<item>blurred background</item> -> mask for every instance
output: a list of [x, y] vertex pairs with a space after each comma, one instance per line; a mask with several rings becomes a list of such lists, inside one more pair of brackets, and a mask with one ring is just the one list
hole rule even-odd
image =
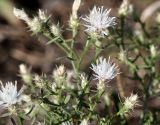
[[[61, 27], [65, 29], [68, 25], [68, 21], [71, 14], [71, 11], [73, 0], [0, 0], [0, 78], [3, 82], [10, 81], [18, 80], [20, 85], [21, 81], [19, 75], [19, 65], [22, 63], [26, 64], [30, 67], [31, 71], [41, 74], [42, 73], [50, 74], [53, 70], [55, 66], [64, 63], [67, 68], [71, 68], [71, 67], [66, 58], [63, 58], [63, 53], [56, 46], [52, 45], [46, 45], [47, 39], [40, 35], [34, 36], [27, 26], [24, 22], [17, 19], [13, 14], [13, 7], [21, 9], [23, 8], [28, 14], [31, 18], [32, 17], [37, 14], [37, 10], [41, 9], [45, 10], [55, 24], [59, 23]], [[147, 25], [148, 26], [153, 24], [155, 20], [157, 14], [160, 9], [160, 0], [131, 0], [131, 2], [134, 6], [135, 10]], [[82, 2], [78, 13], [80, 17], [89, 12], [90, 9], [95, 5], [99, 6], [103, 5], [107, 8], [112, 8], [111, 15], [116, 17], [118, 9], [122, 1], [123, 0], [82, 0]], [[83, 48], [83, 43], [84, 39], [82, 36], [85, 34], [80, 34], [77, 39], [76, 47], [77, 51], [81, 51]], [[131, 86], [124, 89], [129, 92], [129, 93], [137, 87], [136, 83], [128, 82], [125, 83]], [[67, 32], [63, 32], [63, 36], [67, 39], [70, 37], [70, 33]], [[89, 64], [86, 62], [83, 67], [83, 69], [87, 70]], [[123, 69], [124, 75], [126, 69]], [[135, 24], [132, 26], [136, 26]], [[155, 102], [151, 102], [152, 104]], [[157, 107], [160, 105], [156, 105]], [[92, 55], [92, 49], [91, 52]]]

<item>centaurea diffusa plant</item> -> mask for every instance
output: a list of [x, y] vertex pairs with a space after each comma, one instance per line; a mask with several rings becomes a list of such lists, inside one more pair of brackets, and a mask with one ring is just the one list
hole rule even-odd
[[[33, 124], [41, 123], [48, 125], [54, 124], [58, 125], [65, 124], [81, 125], [86, 124], [96, 124], [104, 125], [109, 124], [109, 125], [118, 123], [122, 125], [128, 122], [129, 118], [127, 114], [131, 115], [137, 105], [138, 106], [142, 106], [143, 111], [139, 115], [139, 123], [151, 124], [155, 123], [153, 119], [159, 119], [159, 112], [153, 110], [148, 108], [148, 101], [159, 94], [160, 86], [159, 88], [160, 76], [158, 70], [156, 67], [160, 59], [158, 41], [159, 36], [155, 34], [154, 35], [147, 31], [144, 24], [130, 5], [129, 1], [124, 0], [119, 9], [118, 18], [110, 16], [111, 9], [106, 9], [104, 6], [100, 7], [94, 6], [89, 15], [78, 17], [78, 10], [81, 4], [81, 0], [75, 0], [73, 5], [71, 14], [68, 20], [68, 27], [66, 30], [72, 33], [71, 38], [66, 40], [62, 35], [61, 24], [52, 24], [49, 18], [42, 10], [32, 19], [22, 10], [14, 9], [15, 16], [25, 21], [33, 32], [37, 34], [44, 35], [48, 40], [48, 44], [55, 43], [64, 53], [66, 58], [70, 63], [69, 68], [65, 65], [58, 64], [54, 70], [52, 75], [45, 74], [41, 75], [33, 74], [29, 72], [22, 72], [23, 67], [21, 65], [21, 75], [27, 89], [26, 93], [31, 96], [31, 102], [26, 105], [25, 109], [19, 109], [21, 116], [21, 124], [26, 119]], [[139, 105], [138, 94], [132, 94], [128, 97], [124, 91], [124, 96], [118, 88], [118, 95], [116, 90], [115, 89], [116, 97], [112, 90], [112, 79], [117, 78], [116, 84], [123, 85], [121, 80], [119, 68], [119, 63], [126, 64], [127, 74], [122, 73], [122, 76], [128, 80], [123, 80], [124, 84], [130, 80], [135, 81], [139, 84], [141, 91], [145, 94], [141, 97], [143, 102]], [[83, 50], [78, 52], [75, 49], [75, 45], [78, 40], [76, 39], [79, 31], [86, 33]], [[88, 62], [88, 67], [83, 68], [83, 63], [90, 49], [94, 50], [93, 57]], [[128, 26], [128, 23], [131, 19], [135, 24], [139, 24], [140, 28], [138, 29]], [[103, 54], [105, 57], [99, 56], [104, 50], [109, 50], [107, 55]], [[123, 102], [118, 101], [117, 96], [125, 97]], [[120, 60], [118, 63], [110, 60], [115, 57]], [[28, 85], [25, 75], [31, 76]], [[101, 104], [104, 112], [102, 113], [98, 111]], [[110, 50], [115, 50], [114, 54], [110, 55]], [[157, 33], [160, 30], [159, 25], [157, 25]], [[82, 31], [81, 26], [84, 26], [85, 30]], [[122, 91], [125, 86], [120, 86]], [[102, 100], [104, 96], [106, 103]], [[109, 90], [106, 95], [106, 88]], [[108, 55], [109, 59], [105, 59]]]

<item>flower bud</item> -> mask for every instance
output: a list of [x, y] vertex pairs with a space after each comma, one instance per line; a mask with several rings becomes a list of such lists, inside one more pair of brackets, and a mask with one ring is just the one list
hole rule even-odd
[[72, 8], [72, 17], [75, 19], [77, 19], [77, 12], [80, 6], [81, 2], [81, 0], [74, 0], [74, 2]]
[[150, 48], [151, 57], [154, 58], [157, 56], [157, 51], [154, 45], [151, 45]]
[[44, 73], [42, 76], [36, 75], [34, 77], [34, 81], [37, 87], [42, 88], [44, 88], [45, 84], [44, 78], [45, 79], [46, 79], [46, 75]]
[[53, 71], [53, 76], [55, 80], [55, 82], [60, 83], [58, 82], [62, 82], [65, 78], [65, 73], [66, 71], [64, 65], [60, 65], [57, 69]]
[[53, 35], [58, 36], [60, 35], [60, 30], [58, 26], [54, 25], [51, 26], [51, 33], [52, 31]]
[[138, 98], [138, 95], [136, 94], [131, 94], [130, 97], [125, 98], [124, 105], [125, 112], [129, 112], [129, 111], [134, 109], [134, 107], [138, 105], [138, 100], [137, 102]]
[[144, 36], [142, 31], [140, 30], [136, 30], [134, 33], [136, 38], [141, 42], [143, 43], [144, 41]]
[[97, 83], [97, 89], [100, 96], [104, 91], [105, 89], [105, 86], [104, 81], [99, 81], [98, 85]]
[[127, 55], [125, 51], [121, 50], [119, 54], [119, 60], [126, 64], [127, 64]]
[[129, 2], [128, 0], [123, 0], [123, 1], [118, 11], [119, 15], [122, 16], [126, 16], [131, 13], [133, 12], [133, 7]]
[[31, 83], [32, 79], [32, 77], [29, 70], [27, 69], [26, 65], [22, 64], [20, 66], [19, 64], [20, 74], [22, 78], [25, 83]]
[[160, 12], [159, 12], [156, 17], [156, 21], [159, 25], [160, 23]]
[[80, 124], [81, 125], [88, 125], [88, 121], [85, 119], [84, 118]]
[[69, 22], [69, 24], [70, 28], [74, 29], [74, 30], [78, 28], [79, 24], [79, 23], [78, 19], [75, 18], [71, 16]]
[[19, 10], [21, 9], [14, 8], [13, 10], [13, 14], [18, 18], [25, 21], [25, 22], [29, 22], [30, 20], [30, 19], [27, 14], [26, 14], [24, 10]]
[[39, 9], [38, 15], [39, 19], [45, 22], [47, 19], [47, 15], [46, 17], [45, 12]]
[[86, 86], [88, 82], [88, 81], [85, 75], [83, 74], [82, 73], [80, 77], [81, 79], [81, 86], [83, 90]]

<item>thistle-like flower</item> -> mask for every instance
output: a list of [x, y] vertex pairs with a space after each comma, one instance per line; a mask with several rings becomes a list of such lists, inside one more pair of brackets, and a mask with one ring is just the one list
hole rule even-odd
[[110, 56], [107, 62], [106, 59], [102, 57], [101, 56], [98, 60], [97, 58], [96, 65], [92, 64], [91, 70], [92, 69], [95, 73], [94, 75], [96, 80], [97, 79], [100, 81], [104, 82], [105, 80], [109, 80], [109, 81], [118, 75], [116, 74], [119, 74], [118, 69], [119, 71], [118, 66], [110, 61]]
[[133, 110], [134, 107], [138, 105], [138, 95], [136, 94], [131, 94], [130, 97], [125, 98], [124, 105], [125, 112], [130, 112], [128, 111]]
[[23, 89], [21, 88], [18, 92], [17, 89], [17, 82], [15, 82], [15, 85], [11, 82], [6, 83], [5, 87], [2, 82], [0, 82], [1, 86], [0, 95], [0, 107], [6, 108], [11, 106], [12, 105], [13, 105], [21, 101], [22, 99], [22, 95]]
[[84, 30], [90, 34], [95, 34], [100, 37], [103, 37], [108, 35], [108, 28], [110, 27], [114, 27], [115, 24], [116, 26], [115, 17], [109, 17], [109, 12], [110, 14], [111, 9], [104, 9], [103, 5], [102, 7], [98, 7], [98, 9], [95, 5], [94, 7], [90, 12], [89, 16], [84, 17], [86, 18], [81, 18], [87, 23], [83, 25], [88, 29]]

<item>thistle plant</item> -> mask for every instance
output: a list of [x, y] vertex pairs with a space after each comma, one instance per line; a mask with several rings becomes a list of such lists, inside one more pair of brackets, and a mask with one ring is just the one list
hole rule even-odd
[[[150, 110], [147, 104], [149, 99], [159, 93], [159, 86], [160, 76], [155, 66], [159, 60], [158, 40], [154, 38], [160, 36], [151, 36], [150, 34], [146, 29], [145, 24], [140, 19], [138, 14], [134, 12], [131, 4], [126, 0], [123, 1], [118, 11], [118, 17], [110, 16], [111, 9], [108, 9], [103, 6], [99, 7], [95, 6], [90, 10], [89, 14], [79, 17], [77, 13], [81, 4], [81, 0], [75, 0], [72, 7], [72, 11], [69, 19], [67, 31], [72, 32], [72, 37], [69, 39], [65, 39], [62, 34], [62, 30], [60, 24], [53, 24], [50, 20], [51, 15], [47, 16], [43, 10], [39, 10], [38, 15], [31, 19], [22, 8], [22, 10], [14, 8], [13, 12], [16, 17], [24, 21], [28, 25], [30, 30], [35, 34], [42, 35], [48, 39], [47, 45], [54, 44], [62, 50], [69, 61], [71, 66], [71, 70], [64, 64], [57, 65], [52, 74], [44, 74], [40, 75], [32, 73], [25, 65], [20, 65], [20, 75], [24, 83], [24, 89], [17, 90], [17, 84], [14, 85], [10, 82], [5, 85], [1, 83], [0, 98], [0, 105], [2, 109], [8, 108], [10, 113], [10, 107], [14, 107], [13, 109], [16, 115], [14, 117], [11, 113], [2, 116], [11, 118], [12, 124], [24, 124], [26, 120], [29, 124], [60, 125], [88, 125], [92, 124], [99, 125], [109, 125], [116, 124], [125, 125], [137, 107], [141, 107], [139, 117], [139, 122], [136, 124], [158, 124], [159, 112]], [[124, 95], [121, 94], [120, 90], [116, 91], [118, 99], [114, 99], [114, 92], [111, 87], [115, 82], [122, 90], [126, 87], [117, 81], [122, 76], [128, 80], [132, 80], [139, 84], [141, 90], [144, 94], [139, 97], [138, 94], [131, 93], [130, 96]], [[75, 49], [76, 37], [81, 31], [81, 26], [84, 26], [85, 30], [84, 29], [86, 39], [83, 50], [81, 52], [77, 53]], [[88, 61], [87, 73], [82, 67], [85, 57], [88, 53], [90, 48], [95, 50], [92, 59]], [[142, 29], [133, 29], [133, 27], [126, 27], [130, 20], [140, 25]], [[121, 64], [123, 64], [128, 68], [127, 75], [121, 71]], [[105, 52], [110, 49], [115, 50], [115, 56], [108, 51], [108, 60], [106, 57]], [[97, 110], [103, 103], [104, 106], [102, 114]], [[159, 24], [156, 31], [159, 32]], [[111, 60], [119, 60], [119, 63]], [[144, 75], [140, 74], [143, 70]]]

